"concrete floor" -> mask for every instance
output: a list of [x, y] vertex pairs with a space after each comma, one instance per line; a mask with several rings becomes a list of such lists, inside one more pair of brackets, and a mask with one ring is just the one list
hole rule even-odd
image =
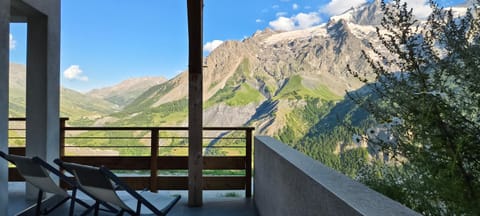
[[[202, 207], [194, 208], [190, 208], [187, 206], [188, 200], [187, 195], [187, 191], [168, 191], [169, 194], [180, 194], [182, 197], [180, 201], [172, 208], [168, 215], [173, 216], [214, 216], [218, 215], [239, 216], [258, 216], [254, 205], [253, 198], [248, 199], [244, 197], [244, 191], [204, 191], [204, 204]], [[25, 183], [9, 183], [9, 204], [8, 215], [14, 215], [32, 205], [36, 201], [26, 201], [24, 191]], [[66, 204], [48, 215], [56, 215], [63, 216], [68, 214], [68, 209], [69, 205]], [[75, 208], [75, 215], [79, 215], [85, 209], [81, 206]], [[89, 202], [88, 197], [80, 193], [79, 198], [88, 202]], [[101, 212], [101, 215], [115, 215], [107, 212]]]

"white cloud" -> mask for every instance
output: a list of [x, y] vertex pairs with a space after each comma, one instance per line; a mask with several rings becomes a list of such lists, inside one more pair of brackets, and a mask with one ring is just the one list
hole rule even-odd
[[277, 19], [273, 21], [269, 22], [270, 27], [275, 30], [280, 31], [289, 31], [299, 29], [304, 29], [315, 25], [320, 23], [321, 21], [320, 17], [319, 17], [318, 13], [310, 13], [306, 14], [304, 13], [300, 13], [295, 16], [288, 18], [282, 16]]
[[[350, 8], [353, 7], [363, 4], [367, 2], [367, 0], [351, 0], [347, 1], [343, 0], [331, 0], [327, 5], [320, 10], [320, 11], [329, 15], [338, 15], [344, 12]], [[412, 0], [414, 1], [416, 0]]]
[[264, 21], [261, 19], [256, 19], [255, 22], [258, 23], [262, 23]]
[[303, 13], [300, 13], [295, 17], [298, 24], [298, 28], [300, 29], [304, 29], [315, 25], [320, 23], [321, 20], [318, 14], [316, 13], [311, 13], [307, 14]]
[[427, 0], [403, 0], [403, 2], [406, 2], [408, 7], [411, 8], [413, 8], [413, 12], [416, 17], [420, 19], [426, 18], [432, 11], [429, 5], [429, 1]]
[[214, 50], [216, 48], [224, 42], [220, 40], [212, 40], [214, 41], [208, 42], [205, 44], [204, 43], [203, 50], [205, 52], [210, 52]]
[[15, 49], [16, 45], [16, 41], [14, 39], [12, 34], [10, 32], [9, 37], [9, 48], [10, 50]]
[[297, 10], [299, 7], [299, 5], [295, 3], [292, 5], [292, 9], [295, 10]]
[[279, 17], [278, 19], [273, 21], [269, 22], [269, 24], [274, 30], [285, 31], [290, 31], [295, 29], [295, 23], [293, 19], [284, 17]]
[[285, 12], [277, 12], [276, 14], [276, 18], [277, 17], [285, 16], [289, 13]]
[[84, 81], [88, 81], [88, 77], [81, 74], [84, 72], [81, 70], [79, 65], [72, 65], [64, 71], [64, 75], [66, 79], [71, 80], [77, 80]]
[[278, 5], [274, 5], [273, 4], [272, 9], [279, 9], [281, 7]]

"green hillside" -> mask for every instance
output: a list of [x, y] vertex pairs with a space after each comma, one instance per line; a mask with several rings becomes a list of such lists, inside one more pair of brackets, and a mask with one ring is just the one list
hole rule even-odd
[[134, 112], [138, 112], [152, 107], [157, 101], [160, 98], [172, 90], [175, 85], [173, 82], [166, 82], [152, 87], [151, 87], [138, 97], [132, 102], [123, 109], [123, 111], [132, 113]]
[[310, 97], [315, 98], [319, 98], [323, 100], [330, 101], [340, 100], [341, 98], [330, 91], [326, 86], [322, 85], [318, 85], [316, 88], [312, 89], [305, 87], [302, 83], [302, 78], [298, 75], [294, 75], [289, 78], [281, 89], [275, 95], [274, 99], [284, 98], [293, 99], [297, 99]]
[[[114, 104], [107, 101], [87, 96], [79, 92], [70, 89], [62, 88], [60, 98], [60, 116], [70, 118], [69, 123], [72, 124], [88, 124], [96, 118], [107, 115], [117, 110]], [[11, 89], [10, 94], [9, 112], [10, 112], [9, 116], [14, 117], [25, 117], [25, 91], [17, 89]]]
[[72, 124], [82, 119], [93, 119], [110, 114], [117, 111], [119, 109], [114, 104], [105, 100], [100, 99], [88, 96], [79, 92], [65, 88], [61, 88], [61, 92], [60, 105], [61, 117], [69, 117], [70, 119], [69, 123]]
[[9, 93], [9, 116], [14, 117], [24, 117], [25, 115], [25, 106], [26, 108], [25, 99], [25, 91], [23, 91], [19, 89], [14, 88], [10, 88]]
[[264, 99], [263, 95], [257, 90], [252, 87], [246, 83], [243, 83], [238, 86], [227, 86], [219, 91], [211, 98], [207, 101], [205, 106], [206, 108], [210, 107], [215, 104], [220, 103], [224, 103], [230, 106], [242, 106], [246, 105], [250, 103], [258, 103]]
[[331, 109], [334, 104], [332, 101], [327, 101], [320, 99], [322, 98], [308, 98], [305, 100], [306, 104], [303, 108], [295, 109], [286, 115], [287, 120], [283, 129], [277, 134], [277, 138], [282, 141], [291, 145], [296, 143], [310, 131], [313, 126], [319, 122]]
[[132, 114], [133, 107], [131, 110], [125, 110], [111, 115], [119, 120], [112, 124], [116, 126], [170, 126], [174, 126], [183, 125], [187, 118], [188, 104], [187, 98], [181, 100], [175, 101], [163, 104], [157, 107], [151, 108], [152, 107], [147, 107], [142, 110], [138, 110], [138, 113]]

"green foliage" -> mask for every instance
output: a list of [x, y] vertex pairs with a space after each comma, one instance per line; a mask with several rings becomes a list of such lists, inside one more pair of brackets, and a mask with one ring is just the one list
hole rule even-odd
[[62, 88], [61, 93], [60, 103], [61, 111], [61, 116], [65, 116], [73, 118], [70, 120], [74, 121], [82, 116], [87, 117], [103, 116], [116, 111], [115, 105], [107, 101], [87, 96], [78, 92], [64, 88]]
[[22, 133], [18, 131], [9, 130], [8, 133], [9, 140], [8, 143], [9, 147], [24, 147], [25, 145], [25, 134], [24, 132]]
[[[68, 125], [71, 126], [79, 126], [94, 125], [92, 124], [96, 121], [94, 119], [82, 116], [78, 118], [78, 117], [71, 120], [69, 118], [68, 123]], [[76, 114], [75, 116], [77, 116]]]
[[[383, 30], [376, 31], [383, 46], [371, 47], [375, 56], [362, 52], [376, 75], [375, 83], [371, 84], [374, 96], [365, 98], [350, 92], [350, 97], [369, 112], [379, 124], [395, 117], [403, 119], [403, 124], [392, 130], [396, 141], [394, 145], [377, 144], [383, 147], [383, 151], [392, 153], [402, 166], [384, 168], [377, 164], [372, 165], [373, 171], [362, 177], [362, 181], [410, 207], [426, 215], [480, 215], [480, 189], [480, 130], [480, 89], [478, 85], [480, 77], [480, 11], [477, 5], [462, 17], [454, 17], [453, 12], [441, 9], [432, 1], [433, 12], [424, 26], [415, 20], [407, 6], [398, 1], [393, 1], [392, 6], [382, 6], [385, 14], [382, 24]], [[349, 70], [352, 74], [366, 83], [371, 82], [359, 72]], [[388, 175], [376, 175], [379, 169], [388, 171]]]
[[306, 135], [306, 134], [311, 127], [319, 121], [319, 119], [328, 113], [333, 105], [334, 104], [325, 102], [318, 98], [308, 98], [305, 100], [306, 104], [302, 109], [294, 109], [291, 113], [287, 114], [286, 119], [286, 125], [277, 136], [282, 142], [287, 143], [297, 143], [299, 139]]
[[419, 170], [409, 164], [400, 165], [392, 164], [386, 164], [380, 161], [373, 161], [359, 170], [356, 180], [361, 182], [391, 198], [422, 213], [430, 215], [454, 215], [455, 213], [450, 211], [447, 209], [438, 207], [439, 197], [432, 193], [427, 193], [423, 190], [425, 177]]
[[10, 87], [9, 91], [9, 116], [14, 117], [23, 117], [25, 116], [26, 104], [25, 105], [26, 99], [26, 94], [25, 90], [22, 90]]
[[257, 90], [252, 87], [246, 83], [243, 83], [238, 86], [226, 86], [222, 89], [218, 91], [215, 95], [206, 102], [205, 107], [207, 108], [215, 104], [222, 103], [222, 102], [230, 106], [242, 106], [246, 105], [250, 103], [257, 103], [263, 100], [263, 95]]
[[225, 101], [226, 104], [230, 106], [241, 106], [246, 105], [253, 102], [256, 103], [260, 102], [263, 98], [263, 95], [258, 92], [259, 91], [255, 89], [249, 85], [245, 83], [235, 90], [235, 94], [230, 98]]
[[295, 148], [309, 156], [319, 161], [325, 165], [341, 172], [352, 178], [356, 178], [358, 170], [366, 165], [368, 161], [368, 151], [364, 148], [358, 148], [352, 144], [351, 138], [351, 129], [342, 125], [338, 125], [327, 131], [323, 131], [322, 126], [317, 125], [311, 129], [308, 134], [299, 141], [294, 147]]
[[369, 154], [366, 148], [353, 148], [345, 151], [340, 154], [340, 165], [339, 170], [343, 173], [349, 176], [354, 177], [357, 175], [358, 170], [359, 170], [364, 167], [366, 163], [368, 160], [368, 156]]
[[142, 112], [132, 114], [128, 112], [120, 112], [112, 115], [122, 119], [115, 123], [116, 125], [127, 126], [136, 126], [140, 125], [147, 126], [156, 126], [168, 124], [179, 123], [183, 122], [187, 119], [188, 103], [187, 98], [183, 99], [166, 103], [154, 108], [144, 108]]
[[294, 75], [289, 78], [279, 92], [275, 95], [274, 99], [284, 98], [295, 99], [300, 99], [309, 97], [320, 98], [327, 101], [336, 100], [340, 100], [341, 98], [333, 93], [325, 86], [320, 86], [314, 89], [306, 88], [302, 83], [302, 78], [298, 75]]
[[152, 99], [155, 98], [159, 99], [160, 98], [169, 92], [175, 87], [175, 83], [171, 82], [166, 82], [159, 85], [153, 87], [149, 89], [142, 94], [138, 97], [132, 102], [123, 109], [124, 112], [134, 113], [137, 112], [144, 110], [146, 108], [152, 107], [157, 101]]
[[[117, 111], [116, 106], [108, 101], [88, 96], [70, 89], [62, 88], [60, 92], [60, 115], [63, 116], [70, 117], [70, 124], [76, 124], [76, 121], [82, 121], [84, 124], [87, 117], [91, 121], [96, 118], [110, 114]], [[24, 117], [26, 112], [26, 94], [24, 89], [14, 88], [10, 88], [9, 100], [9, 116], [14, 117]]]
[[70, 138], [68, 136], [66, 139], [66, 146], [73, 146], [86, 148], [107, 150], [111, 150], [116, 151], [122, 156], [132, 155], [143, 156], [150, 154], [150, 148], [146, 144], [141, 142], [142, 133], [136, 135], [131, 131], [88, 131]]

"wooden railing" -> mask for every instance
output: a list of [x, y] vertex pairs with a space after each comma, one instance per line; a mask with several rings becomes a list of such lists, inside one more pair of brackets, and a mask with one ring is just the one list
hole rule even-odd
[[[67, 118], [62, 118], [60, 125], [60, 158], [65, 161], [95, 166], [105, 166], [117, 172], [125, 182], [135, 189], [148, 189], [152, 191], [163, 190], [188, 190], [188, 179], [186, 175], [188, 168], [188, 154], [174, 154], [168, 151], [161, 151], [168, 148], [175, 150], [188, 148], [188, 136], [179, 134], [188, 132], [188, 127], [74, 127], [66, 126]], [[203, 137], [206, 151], [213, 149], [236, 149], [237, 155], [221, 155], [208, 153], [204, 157], [204, 167], [203, 190], [245, 190], [245, 197], [251, 197], [253, 127], [204, 127], [204, 133], [216, 133]], [[72, 148], [79, 149], [93, 149], [102, 153], [101, 149], [109, 148], [117, 150], [118, 155], [91, 155], [79, 153], [72, 153]], [[25, 155], [25, 147], [10, 146], [9, 150], [11, 154]], [[24, 181], [12, 167], [9, 173], [9, 181]], [[80, 145], [83, 141], [88, 139], [111, 144], [105, 145]], [[127, 153], [121, 153], [122, 149], [129, 151], [133, 150], [140, 153], [134, 155]], [[25, 121], [25, 118], [11, 118], [10, 121]], [[11, 140], [24, 138], [24, 136], [10, 136]], [[12, 131], [21, 131], [26, 129], [11, 127]], [[245, 145], [238, 145], [240, 139]], [[236, 144], [230, 146], [229, 141]], [[229, 144], [214, 144], [220, 142]], [[162, 174], [169, 171], [169, 175]], [[113, 136], [104, 136], [108, 133]], [[170, 140], [170, 144], [164, 143]], [[130, 133], [135, 135], [124, 135]], [[129, 145], [136, 142], [136, 145]], [[164, 144], [159, 143], [163, 140]]]

